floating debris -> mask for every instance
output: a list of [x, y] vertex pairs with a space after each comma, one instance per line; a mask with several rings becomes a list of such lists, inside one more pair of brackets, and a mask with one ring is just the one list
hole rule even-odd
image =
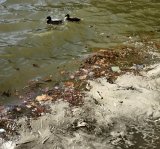
[[50, 96], [42, 94], [41, 96], [37, 96], [35, 100], [40, 102], [41, 101], [53, 100], [51, 99], [54, 99]]
[[117, 66], [112, 66], [111, 69], [113, 72], [118, 72], [119, 73], [121, 71], [119, 67]]
[[50, 77], [46, 77], [42, 79], [44, 82], [52, 82], [52, 76], [48, 76]]
[[1, 128], [0, 129], [0, 133], [5, 133], [7, 131], [5, 129]]
[[10, 97], [11, 95], [11, 91], [9, 90], [5, 91], [0, 95], [3, 96]]
[[39, 68], [39, 65], [37, 64], [32, 64], [34, 68], [35, 67]]
[[[147, 54], [138, 49], [131, 47], [120, 47], [113, 49], [95, 49], [96, 52], [85, 59], [81, 66], [77, 71], [70, 73], [65, 70], [58, 70], [60, 74], [66, 78], [61, 82], [56, 84], [51, 88], [47, 87], [42, 89], [41, 85], [45, 84], [52, 81], [52, 76], [47, 77], [43, 79], [33, 80], [29, 81], [28, 85], [22, 90], [25, 92], [22, 96], [19, 91], [16, 94], [23, 102], [19, 105], [8, 107], [8, 110], [2, 115], [3, 119], [0, 120], [0, 132], [3, 136], [1, 137], [6, 138], [10, 135], [16, 134], [19, 127], [14, 120], [24, 116], [28, 118], [36, 118], [50, 112], [50, 106], [47, 102], [54, 102], [58, 100], [62, 100], [68, 102], [70, 106], [82, 106], [84, 102], [83, 100], [85, 95], [84, 91], [87, 91], [91, 89], [90, 83], [89, 85], [87, 81], [96, 79], [100, 77], [104, 77], [108, 82], [113, 84], [117, 77], [127, 72], [131, 72], [136, 73], [142, 69], [142, 65], [138, 64], [143, 64], [143, 60], [145, 60]], [[93, 120], [83, 120], [81, 121], [77, 120], [72, 127], [72, 129], [85, 129], [88, 131], [92, 131], [95, 126]], [[105, 97], [101, 91], [97, 91], [98, 96], [102, 101]], [[2, 96], [7, 96], [7, 97], [11, 96], [10, 90], [9, 90], [2, 93]], [[97, 99], [93, 98], [93, 101], [98, 105], [102, 105]], [[125, 89], [128, 90], [134, 90], [133, 86]], [[125, 104], [120, 100], [118, 103], [121, 105]], [[33, 64], [33, 67], [40, 67], [36, 64]], [[0, 107], [0, 111], [4, 111], [3, 108]], [[133, 64], [137, 65], [133, 68], [132, 69]], [[49, 138], [45, 138], [47, 139], [42, 142], [46, 143], [44, 142]]]
[[64, 86], [66, 87], [73, 88], [74, 86], [74, 82], [68, 81], [66, 82], [64, 82]]
[[141, 70], [145, 67], [144, 66], [143, 64], [139, 65], [141, 64], [133, 64], [133, 67], [130, 67], [136, 70]]

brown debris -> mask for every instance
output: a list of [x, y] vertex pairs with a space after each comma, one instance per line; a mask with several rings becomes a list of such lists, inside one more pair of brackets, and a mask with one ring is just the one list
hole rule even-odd
[[33, 65], [32, 63], [33, 67], [35, 67], [39, 68], [39, 65], [34, 63]]
[[[42, 84], [46, 84], [46, 82], [52, 82], [51, 76], [43, 79], [39, 81], [30, 81], [28, 86], [25, 87], [24, 90], [26, 94], [22, 96], [18, 91], [16, 96], [19, 96], [24, 102], [20, 105], [9, 107], [6, 113], [1, 116], [6, 118], [0, 120], [0, 127], [7, 131], [8, 134], [14, 132], [17, 125], [14, 129], [10, 129], [5, 125], [14, 123], [14, 119], [24, 116], [31, 118], [36, 118], [46, 113], [50, 112], [50, 107], [44, 102], [50, 101], [54, 102], [55, 101], [61, 99], [68, 102], [72, 106], [81, 106], [83, 103], [84, 91], [91, 89], [89, 85], [86, 80], [92, 80], [101, 77], [106, 77], [109, 83], [113, 83], [118, 76], [128, 72], [138, 73], [139, 70], [134, 69], [130, 68], [134, 65], [140, 65], [145, 63], [145, 58], [149, 59], [146, 51], [132, 47], [127, 47], [120, 47], [113, 49], [95, 49], [96, 52], [85, 60], [79, 69], [74, 73], [70, 74], [64, 70], [59, 70], [60, 74], [67, 78], [68, 74], [68, 81], [66, 78], [65, 80], [52, 88], [47, 87], [47, 88], [42, 90], [38, 90]], [[86, 122], [81, 123], [77, 123], [75, 127], [87, 127]], [[8, 97], [11, 95], [9, 90], [1, 94]], [[98, 93], [102, 100], [104, 100], [99, 91]], [[4, 107], [0, 107], [0, 111], [4, 111]], [[33, 64], [34, 68], [38, 66]], [[99, 103], [94, 99], [97, 104]], [[37, 95], [37, 91], [39, 91]]]
[[[146, 54], [147, 55], [144, 51], [142, 53], [142, 50], [131, 47], [119, 47], [119, 49], [96, 49], [97, 52], [86, 59], [80, 70], [74, 75], [78, 76], [82, 81], [82, 78], [87, 79], [93, 79], [101, 77], [105, 77], [111, 81], [111, 80], [115, 80], [118, 76], [126, 72], [127, 71], [131, 71], [133, 72], [135, 70], [130, 69], [131, 65], [132, 67], [134, 63], [137, 64], [142, 63], [145, 58]], [[116, 72], [112, 71], [114, 67], [118, 69], [119, 71]], [[89, 73], [85, 73], [81, 70], [87, 70], [88, 72]], [[90, 72], [92, 72], [91, 75], [90, 74], [89, 76]]]
[[3, 96], [10, 97], [11, 95], [11, 91], [9, 90], [5, 91], [0, 95]]
[[64, 86], [66, 87], [73, 88], [74, 86], [74, 82], [68, 81], [66, 82], [64, 82]]
[[2, 118], [1, 120], [0, 118], [0, 129], [4, 130], [4, 132], [2, 133], [0, 133], [0, 138], [8, 139], [9, 137], [9, 136], [18, 134], [16, 132], [17, 127], [19, 127], [14, 120], [11, 120], [6, 118]]
[[51, 79], [52, 76], [51, 76], [47, 77], [43, 78], [43, 81], [46, 82], [51, 82], [52, 81], [52, 77]]
[[41, 101], [45, 101], [54, 99], [52, 97], [45, 94], [40, 95], [42, 96], [37, 96], [35, 100], [40, 102]]

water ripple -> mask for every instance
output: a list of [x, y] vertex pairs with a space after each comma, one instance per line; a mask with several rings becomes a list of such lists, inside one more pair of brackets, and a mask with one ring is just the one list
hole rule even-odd
[[0, 4], [4, 3], [5, 2], [7, 1], [5, 0], [0, 0]]

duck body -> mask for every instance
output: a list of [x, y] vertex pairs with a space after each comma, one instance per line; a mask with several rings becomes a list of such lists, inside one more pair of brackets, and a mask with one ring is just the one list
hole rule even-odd
[[50, 16], [48, 16], [47, 19], [47, 24], [56, 25], [58, 25], [63, 24], [63, 20], [57, 20], [59, 19], [55, 20], [52, 20]]
[[70, 15], [68, 13], [65, 17], [67, 21], [74, 22], [80, 22], [81, 19], [74, 17], [76, 18], [70, 18]]

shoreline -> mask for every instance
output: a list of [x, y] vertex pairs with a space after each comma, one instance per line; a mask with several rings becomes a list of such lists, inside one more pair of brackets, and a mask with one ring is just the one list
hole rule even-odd
[[[70, 148], [74, 147], [79, 148], [94, 148], [103, 148], [107, 146], [109, 148], [120, 147], [125, 148], [134, 146], [141, 142], [139, 142], [134, 138], [135, 132], [148, 135], [148, 132], [139, 127], [145, 127], [149, 125], [148, 122], [150, 121], [154, 122], [159, 121], [160, 114], [159, 110], [160, 108], [158, 100], [159, 94], [157, 87], [160, 82], [158, 76], [160, 69], [158, 65], [153, 69], [148, 71], [149, 67], [145, 67], [145, 62], [151, 56], [145, 51], [142, 52], [139, 48], [123, 46], [124, 47], [115, 48], [115, 50], [105, 49], [100, 49], [94, 54], [87, 58], [81, 67], [75, 73], [69, 74], [69, 79], [59, 86], [55, 86], [51, 89], [45, 90], [43, 94], [30, 101], [26, 101], [20, 106], [16, 106], [1, 117], [1, 127], [3, 126], [4, 132], [1, 137], [4, 137], [0, 141], [2, 147], [0, 149], [6, 149], [7, 144], [11, 149], [30, 148], [57, 148]], [[139, 139], [144, 142], [151, 141], [143, 137]], [[2, 125], [2, 124], [10, 124], [10, 128], [5, 127], [8, 125]], [[2, 121], [6, 116], [6, 120]]]

